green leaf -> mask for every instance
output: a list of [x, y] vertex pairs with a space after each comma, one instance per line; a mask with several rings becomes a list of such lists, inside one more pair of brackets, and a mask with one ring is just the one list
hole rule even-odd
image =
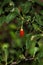
[[[28, 54], [29, 52], [32, 56], [36, 51], [36, 47], [35, 49], [36, 41], [35, 40], [31, 40], [31, 38], [32, 34], [28, 34], [26, 38], [27, 38], [26, 41], [26, 49], [28, 50]], [[33, 50], [32, 51], [32, 49], [33, 49]]]
[[6, 4], [11, 2], [11, 0], [5, 0], [1, 3], [4, 4], [0, 7], [2, 7]]
[[17, 26], [14, 24], [9, 24], [8, 28], [9, 26], [9, 29], [13, 29], [11, 30], [16, 29], [17, 29]]
[[40, 29], [39, 25], [38, 25], [35, 23], [32, 24], [35, 31], [40, 31]]
[[7, 17], [6, 15], [6, 22], [8, 23], [13, 20], [16, 16], [16, 14], [14, 13], [10, 13], [10, 15], [9, 13]]
[[6, 22], [8, 23], [14, 19], [15, 17], [19, 15], [19, 11], [18, 8], [15, 8], [14, 12], [9, 13], [6, 17]]
[[34, 48], [30, 48], [29, 53], [34, 57], [36, 52], [40, 49], [36, 47], [32, 47]]
[[16, 34], [12, 31], [9, 32], [9, 33], [12, 39], [15, 40], [16, 38]]
[[43, 15], [43, 10], [42, 11], [41, 9], [40, 14]]
[[36, 3], [40, 5], [41, 6], [43, 6], [43, 0], [32, 0], [33, 3]]
[[25, 2], [27, 3], [21, 4], [22, 12], [22, 13], [26, 13], [25, 14], [29, 12], [31, 7], [31, 3], [29, 2]]
[[19, 58], [23, 60], [24, 58], [25, 60], [25, 57], [22, 53], [21, 55], [20, 53]]
[[31, 16], [25, 16], [25, 21], [29, 21], [28, 22], [31, 20]]
[[39, 52], [37, 56], [39, 59], [43, 58], [43, 50], [40, 50], [39, 48]]
[[39, 61], [38, 65], [43, 65], [43, 59], [40, 59], [40, 63]]
[[5, 21], [6, 23], [6, 16], [1, 16], [0, 19], [0, 27]]
[[0, 15], [4, 13], [2, 8], [0, 8]]
[[22, 48], [23, 44], [21, 38], [17, 37], [16, 36], [15, 43], [15, 47], [17, 47]]
[[26, 43], [26, 49], [29, 49], [31, 45], [31, 39], [30, 41], [31, 37], [32, 34], [27, 34], [26, 37], [26, 41], [25, 39]]
[[36, 13], [35, 16], [36, 17], [35, 20], [39, 25], [43, 26], [43, 21], [41, 20], [41, 16]]
[[41, 48], [42, 51], [43, 49], [43, 39], [40, 39], [38, 43], [40, 48]]
[[8, 43], [4, 43], [2, 46], [2, 49], [5, 50], [9, 48], [9, 44]]
[[31, 36], [31, 40], [35, 41], [36, 40], [43, 37], [43, 34], [36, 34]]
[[36, 1], [39, 5], [43, 6], [43, 1], [39, 0], [36, 0]]

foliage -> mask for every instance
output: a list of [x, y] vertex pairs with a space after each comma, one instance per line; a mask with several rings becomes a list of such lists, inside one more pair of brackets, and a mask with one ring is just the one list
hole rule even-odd
[[[23, 1], [18, 0], [14, 1], [16, 0], [0, 0], [0, 65], [15, 65], [13, 64], [17, 65], [15, 64], [20, 65], [18, 64], [23, 65], [21, 64], [26, 65], [37, 65], [35, 64], [39, 65], [43, 65], [43, 0], [21, 0]], [[21, 26], [23, 28], [24, 32], [25, 32], [23, 37], [20, 37], [20, 32]]]

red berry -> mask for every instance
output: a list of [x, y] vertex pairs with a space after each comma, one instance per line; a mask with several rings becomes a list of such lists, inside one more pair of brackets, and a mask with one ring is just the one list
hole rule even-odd
[[21, 27], [20, 32], [20, 37], [23, 37], [24, 35], [24, 31]]

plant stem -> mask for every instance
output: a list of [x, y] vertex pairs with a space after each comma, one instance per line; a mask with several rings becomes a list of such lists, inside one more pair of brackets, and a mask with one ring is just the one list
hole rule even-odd
[[7, 50], [5, 50], [5, 65], [7, 65]]

